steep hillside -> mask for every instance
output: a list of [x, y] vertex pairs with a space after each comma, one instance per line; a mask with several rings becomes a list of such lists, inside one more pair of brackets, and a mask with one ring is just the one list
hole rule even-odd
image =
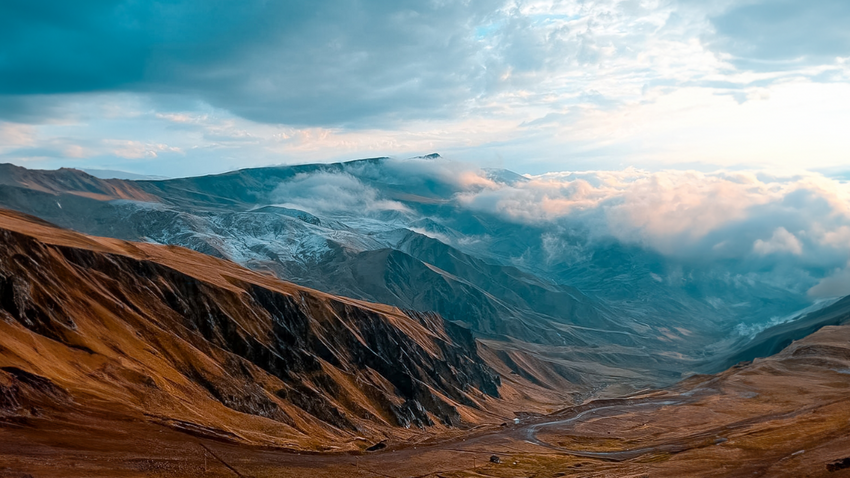
[[157, 197], [128, 182], [119, 180], [103, 180], [77, 170], [65, 168], [53, 171], [30, 170], [9, 164], [0, 164], [0, 185], [14, 187], [54, 195], [60, 195], [67, 194], [99, 200], [123, 199], [143, 201], [155, 201]]
[[0, 419], [3, 427], [36, 424], [41, 420], [80, 420], [82, 416], [108, 416], [118, 420], [143, 420], [187, 432], [242, 442], [308, 449], [332, 447], [359, 449], [391, 436], [411, 437], [426, 430], [463, 427], [497, 418], [507, 410], [498, 398], [500, 379], [479, 357], [476, 343], [469, 331], [436, 316], [342, 298], [299, 287], [243, 269], [237, 265], [184, 249], [90, 237], [56, 228], [32, 218], [3, 210], [0, 214]]

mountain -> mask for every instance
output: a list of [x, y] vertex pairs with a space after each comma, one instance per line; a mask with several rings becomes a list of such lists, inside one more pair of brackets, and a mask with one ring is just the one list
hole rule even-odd
[[[0, 204], [38, 216], [0, 209], [0, 476], [462, 476], [837, 476], [847, 472], [850, 298], [812, 303], [793, 290], [749, 275], [744, 280], [719, 273], [739, 266], [721, 263], [699, 268], [611, 238], [591, 238], [579, 229], [556, 231], [546, 224], [516, 223], [463, 206], [466, 185], [428, 175], [402, 175], [381, 158], [345, 163], [245, 170], [218, 176], [161, 181], [103, 180], [75, 170], [36, 171], [0, 164]], [[524, 181], [508, 172], [486, 171], [490, 181]]]
[[65, 168], [57, 170], [30, 170], [9, 164], [0, 164], [0, 186], [3, 186], [4, 192], [12, 193], [17, 192], [21, 196], [4, 196], [4, 201], [26, 201], [29, 194], [36, 198], [44, 194], [55, 196], [66, 195], [95, 200], [104, 200], [123, 199], [141, 201], [155, 201], [156, 198], [130, 183], [119, 180], [102, 180], [78, 170]]
[[789, 343], [774, 355], [738, 364], [716, 375], [697, 375], [666, 389], [619, 399], [594, 401], [560, 411], [498, 437], [506, 448], [496, 448], [494, 439], [488, 442], [506, 466], [494, 466], [476, 471], [481, 474], [510, 477], [529, 476], [562, 476], [743, 477], [758, 476], [781, 477], [824, 477], [847, 476], [850, 471], [850, 340], [850, 321], [845, 298], [843, 306], [810, 314], [812, 322], [837, 322], [844, 325], [826, 325], [807, 336]]
[[[850, 395], [850, 296], [756, 335], [745, 354], [778, 353], [735, 365], [715, 375], [695, 375], [669, 387], [610, 398], [570, 402], [547, 394], [547, 386], [558, 382], [570, 388], [569, 370], [552, 370], [554, 362], [534, 360], [527, 343], [513, 350], [493, 339], [475, 339], [470, 331], [434, 315], [345, 298], [301, 287], [186, 248], [86, 236], [13, 211], [0, 210], [0, 475], [14, 477], [164, 476], [341, 477], [374, 476], [500, 476], [504, 477], [623, 476], [789, 476], [840, 476], [850, 470]], [[570, 405], [546, 410], [541, 403]]]
[[768, 328], [758, 333], [742, 346], [737, 347], [735, 352], [727, 360], [727, 365], [731, 366], [737, 363], [751, 361], [757, 358], [770, 356], [778, 353], [790, 345], [795, 341], [803, 339], [825, 327], [850, 324], [850, 297], [844, 297], [816, 310], [804, 313], [787, 322]]
[[505, 413], [500, 397], [500, 377], [484, 361], [470, 332], [433, 314], [420, 313], [328, 295], [246, 270], [234, 264], [181, 248], [97, 238], [60, 229], [34, 218], [0, 209], [0, 422], [37, 427], [60, 423], [139, 420], [190, 433], [248, 443], [300, 449], [338, 448], [359, 449], [392, 436], [410, 437], [424, 429], [469, 426]]
[[812, 305], [804, 291], [790, 290], [736, 271], [734, 264], [705, 265], [679, 262], [647, 249], [558, 224], [518, 222], [466, 206], [462, 198], [471, 191], [480, 191], [482, 180], [514, 185], [528, 179], [506, 170], [485, 170], [473, 178], [459, 178], [435, 158], [399, 162], [383, 157], [339, 163], [246, 169], [218, 175], [157, 181], [102, 180], [76, 170], [32, 171], [8, 165], [0, 165], [0, 204], [84, 233], [129, 240], [182, 246], [324, 292], [425, 312], [436, 312], [449, 321], [471, 329], [494, 355], [511, 358], [517, 376], [531, 377], [554, 392], [566, 392], [581, 397], [614, 394], [672, 383], [693, 371], [720, 371], [751, 337], [736, 335], [737, 326], [756, 327]]

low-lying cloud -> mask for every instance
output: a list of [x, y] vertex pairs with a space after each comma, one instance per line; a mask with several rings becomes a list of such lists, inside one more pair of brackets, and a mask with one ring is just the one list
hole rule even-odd
[[834, 273], [824, 278], [815, 286], [810, 289], [809, 294], [815, 297], [837, 297], [850, 295], [850, 262], [842, 269], [836, 269]]
[[757, 172], [728, 172], [704, 173], [692, 171], [674, 171], [650, 172], [631, 169], [623, 171], [600, 171], [577, 173], [554, 173], [528, 177], [528, 181], [510, 185], [493, 183], [481, 190], [460, 193], [456, 197], [458, 202], [471, 209], [493, 213], [514, 221], [536, 223], [575, 219], [593, 223], [598, 233], [610, 234], [623, 241], [643, 244], [666, 254], [687, 253], [691, 247], [708, 245], [718, 254], [732, 250], [752, 252], [762, 256], [784, 253], [800, 256], [807, 249], [845, 249], [850, 247], [844, 236], [850, 236], [850, 185], [813, 173], [802, 173], [780, 177]]
[[761, 255], [766, 255], [778, 253], [788, 253], [798, 255], [802, 254], [802, 246], [798, 238], [782, 227], [778, 227], [774, 232], [772, 237], [768, 240], [757, 239], [754, 244], [754, 252]]
[[[563, 172], [521, 176], [503, 171], [486, 170], [442, 159], [432, 160], [386, 160], [380, 164], [362, 163], [351, 166], [347, 174], [319, 174], [300, 177], [280, 187], [289, 202], [321, 210], [405, 210], [403, 203], [385, 198], [381, 190], [388, 185], [404, 185], [409, 190], [432, 192], [464, 210], [492, 216], [541, 231], [540, 246], [552, 261], [573, 262], [588, 257], [587, 249], [596, 241], [611, 237], [625, 244], [635, 245], [677, 261], [693, 264], [734, 264], [740, 273], [771, 270], [780, 271], [773, 280], [810, 289], [809, 295], [820, 298], [847, 292], [850, 255], [850, 183], [810, 172], [722, 171], [707, 173], [692, 171], [647, 171], [630, 168], [622, 171]], [[578, 234], [585, 236], [586, 245], [575, 241]]]
[[367, 214], [383, 211], [407, 211], [406, 207], [399, 202], [383, 199], [379, 195], [378, 191], [364, 184], [354, 176], [344, 173], [320, 172], [316, 173], [301, 173], [295, 176], [292, 180], [282, 183], [272, 195], [272, 200], [284, 207], [291, 207], [313, 213], [354, 213]]

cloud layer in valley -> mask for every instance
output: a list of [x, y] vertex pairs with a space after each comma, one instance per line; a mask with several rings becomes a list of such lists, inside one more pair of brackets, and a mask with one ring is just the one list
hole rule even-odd
[[384, 195], [397, 184], [416, 194], [447, 198], [458, 208], [541, 230], [541, 245], [555, 262], [574, 262], [601, 240], [609, 238], [658, 253], [679, 262], [699, 267], [721, 264], [736, 273], [773, 271], [772, 279], [784, 287], [805, 287], [813, 298], [849, 293], [847, 278], [850, 255], [850, 183], [805, 171], [780, 174], [770, 171], [719, 171], [710, 173], [674, 170], [654, 172], [642, 170], [568, 172], [518, 176], [506, 171], [487, 170], [447, 160], [386, 160], [381, 163], [354, 163], [344, 173], [300, 175], [278, 188], [278, 199], [315, 210], [356, 212], [363, 211], [391, 210], [414, 214], [410, 209]]
[[380, 198], [378, 191], [364, 184], [352, 175], [345, 173], [316, 172], [316, 173], [300, 173], [290, 180], [283, 183], [272, 194], [272, 201], [280, 201], [279, 206], [296, 208], [312, 213], [352, 213], [361, 214], [365, 216], [384, 211], [407, 211], [406, 207], [399, 202]]
[[842, 288], [827, 285], [841, 282], [843, 268], [850, 258], [850, 185], [812, 173], [778, 176], [764, 172], [727, 172], [662, 171], [653, 173], [637, 170], [624, 171], [550, 174], [530, 177], [528, 181], [509, 186], [499, 185], [481, 191], [461, 194], [457, 199], [470, 208], [488, 211], [519, 221], [580, 222], [596, 235], [611, 235], [621, 241], [648, 247], [665, 255], [695, 262], [745, 261], [750, 269], [794, 267], [814, 276], [832, 277], [810, 292], [815, 295], [830, 295]]

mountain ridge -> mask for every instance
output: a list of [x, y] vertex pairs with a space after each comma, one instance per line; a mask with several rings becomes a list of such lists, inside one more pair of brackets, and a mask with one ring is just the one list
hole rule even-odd
[[[14, 374], [37, 377], [47, 388], [67, 390], [59, 395], [113, 402], [127, 392], [136, 415], [141, 412], [227, 432], [228, 436], [251, 443], [284, 443], [310, 448], [310, 435], [325, 437], [320, 441], [338, 443], [354, 433], [374, 437], [392, 435], [397, 427], [455, 427], [493, 417], [491, 408], [498, 409], [500, 379], [477, 354], [477, 345], [469, 332], [436, 316], [335, 297], [279, 281], [185, 249], [82, 236], [0, 209], [0, 313], [3, 317], [0, 362]], [[203, 405], [217, 411], [205, 417], [192, 410]], [[257, 434], [256, 430], [271, 427], [276, 435]], [[58, 363], [44, 362], [45, 355], [57, 357]], [[240, 416], [254, 417], [240, 428]], [[171, 394], [194, 405], [188, 408]]]

